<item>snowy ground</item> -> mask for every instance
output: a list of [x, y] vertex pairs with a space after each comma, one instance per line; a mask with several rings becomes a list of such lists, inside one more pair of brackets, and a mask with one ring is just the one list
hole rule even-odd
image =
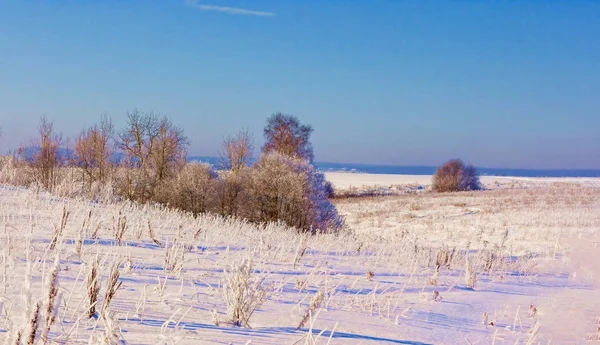
[[[536, 189], [518, 188], [442, 195], [423, 193], [376, 198], [345, 199], [335, 202], [347, 219], [348, 231], [340, 235], [303, 236], [279, 224], [260, 227], [233, 219], [206, 216], [196, 217], [152, 206], [141, 207], [125, 203], [106, 205], [57, 198], [10, 187], [0, 187], [1, 246], [3, 267], [0, 278], [0, 342], [27, 326], [27, 291], [33, 304], [39, 298], [44, 303], [47, 287], [45, 282], [57, 253], [60, 259], [58, 282], [61, 299], [49, 339], [55, 343], [83, 344], [106, 333], [107, 323], [101, 318], [87, 318], [86, 276], [95, 257], [101, 261], [101, 304], [110, 264], [120, 262], [120, 280], [122, 284], [110, 306], [113, 332], [127, 344], [452, 344], [575, 344], [596, 339], [600, 312], [599, 273], [600, 189], [589, 183], [535, 183]], [[225, 275], [230, 268], [251, 257], [256, 278], [261, 279], [268, 298], [250, 320], [252, 330], [228, 324], [227, 307], [222, 294]], [[326, 295], [313, 316], [300, 330], [296, 330], [311, 301], [321, 291]], [[54, 250], [50, 246], [65, 210], [69, 213]], [[435, 273], [440, 254], [454, 250], [454, 256]], [[468, 271], [475, 273], [475, 287], [467, 287]]]
[[[411, 175], [389, 174], [370, 174], [339, 172], [325, 172], [326, 179], [332, 182], [335, 187], [339, 189], [358, 188], [381, 187], [389, 188], [411, 186], [426, 186], [431, 184], [432, 175]], [[484, 186], [495, 189], [500, 188], [516, 188], [536, 186], [546, 186], [553, 183], [569, 183], [578, 184], [586, 186], [600, 187], [600, 178], [543, 178], [521, 177], [487, 176], [482, 176], [480, 179]]]

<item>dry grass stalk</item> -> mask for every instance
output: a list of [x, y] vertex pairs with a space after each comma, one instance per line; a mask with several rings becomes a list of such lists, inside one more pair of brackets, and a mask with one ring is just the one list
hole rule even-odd
[[[29, 328], [29, 332], [26, 337], [26, 344], [31, 345], [35, 344], [35, 341], [39, 324], [39, 320], [41, 308], [41, 303], [38, 301], [36, 304], [28, 322]], [[16, 340], [16, 344], [20, 344], [20, 336]]]
[[106, 285], [106, 288], [104, 296], [104, 300], [101, 309], [101, 315], [105, 318], [109, 317], [108, 312], [110, 308], [110, 304], [116, 293], [122, 284], [122, 282], [119, 282], [119, 278], [120, 274], [119, 270], [120, 262], [117, 261], [113, 263], [110, 271]]
[[81, 257], [81, 253], [83, 244], [83, 239], [87, 231], [88, 228], [89, 230], [89, 225], [91, 221], [92, 214], [92, 210], [90, 210], [88, 214], [88, 217], [83, 221], [82, 226], [78, 235], [78, 238], [76, 244], [75, 251], [78, 256]]
[[148, 234], [150, 238], [157, 246], [162, 247], [162, 245], [154, 236], [153, 230], [151, 224], [150, 220], [149, 218], [147, 224], [148, 230]]
[[537, 320], [532, 326], [528, 332], [529, 336], [525, 343], [527, 345], [532, 345], [537, 343], [537, 341], [539, 334], [540, 323]]
[[436, 269], [433, 274], [429, 281], [429, 284], [432, 285], [436, 286], [438, 285], [438, 281], [439, 271], [440, 270]]
[[301, 292], [306, 289], [308, 288], [308, 283], [306, 279], [296, 279], [295, 284], [295, 289]]
[[306, 236], [302, 236], [298, 245], [294, 259], [293, 268], [296, 269], [297, 264], [300, 262], [301, 258], [305, 255], [307, 247], [307, 238]]
[[63, 209], [60, 225], [56, 226], [55, 227], [52, 238], [50, 248], [52, 250], [54, 250], [57, 243], [59, 237], [62, 236], [62, 233], [66, 225], [69, 215], [69, 211], [66, 210], [66, 205]]
[[321, 290], [319, 290], [316, 295], [312, 298], [311, 302], [308, 307], [304, 314], [304, 315], [297, 328], [297, 330], [299, 330], [304, 327], [304, 326], [309, 319], [310, 319], [311, 315], [314, 315], [316, 309], [320, 307], [320, 306], [324, 300], [325, 296], [324, 292]]
[[100, 222], [96, 227], [92, 233], [90, 237], [93, 239], [98, 239], [98, 233], [100, 229], [102, 224]]
[[44, 327], [41, 336], [42, 342], [47, 345], [48, 341], [48, 336], [52, 326], [55, 322], [58, 306], [58, 288], [57, 283], [59, 264], [59, 259], [57, 255], [53, 267], [48, 278], [47, 287], [48, 290], [45, 305], [44, 304], [45, 320]]
[[437, 255], [436, 260], [436, 272], [439, 272], [440, 268], [443, 266], [447, 267], [448, 269], [450, 268], [455, 256], [456, 251], [456, 247], [451, 250], [450, 251], [447, 247], [443, 247], [445, 248], [440, 249]]
[[163, 267], [164, 272], [177, 273], [181, 273], [181, 272], [185, 258], [185, 246], [178, 243], [176, 239], [171, 244], [167, 243], [165, 245], [165, 258], [164, 262]]
[[[15, 336], [15, 340], [13, 344], [16, 345], [21, 345], [22, 334], [22, 330], [20, 329], [19, 328], [16, 332]], [[8, 345], [8, 342], [7, 343]]]
[[87, 278], [87, 282], [88, 306], [88, 317], [91, 318], [96, 315], [96, 306], [100, 289], [98, 273], [98, 260], [97, 258], [93, 260], [91, 268]]
[[468, 253], [465, 257], [465, 281], [467, 288], [473, 289], [475, 288], [476, 278], [476, 272], [470, 259]]
[[213, 309], [212, 311], [211, 309], [212, 321], [215, 326], [219, 326], [219, 324], [220, 324], [218, 311], [215, 309]]
[[115, 227], [115, 238], [117, 242], [118, 245], [121, 245], [123, 237], [125, 233], [127, 224], [127, 218], [124, 214], [123, 216], [121, 211], [119, 211], [119, 213], [116, 226]]

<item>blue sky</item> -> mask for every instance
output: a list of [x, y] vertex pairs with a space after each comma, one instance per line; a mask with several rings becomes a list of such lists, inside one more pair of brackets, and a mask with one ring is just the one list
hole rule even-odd
[[64, 136], [74, 137], [82, 128], [98, 121], [101, 113], [107, 113], [119, 127], [123, 125], [126, 111], [135, 108], [163, 113], [184, 128], [191, 141], [191, 155], [216, 155], [223, 136], [245, 127], [254, 133], [258, 148], [262, 143], [262, 128], [269, 114], [279, 111], [295, 115], [315, 128], [312, 138], [316, 161], [411, 165], [437, 165], [454, 156], [484, 167], [529, 168], [600, 168], [600, 1], [340, 1], [234, 0], [90, 1], [82, 0], [36, 1], [0, 0], [0, 150], [6, 151], [30, 140], [42, 115], [49, 117]]

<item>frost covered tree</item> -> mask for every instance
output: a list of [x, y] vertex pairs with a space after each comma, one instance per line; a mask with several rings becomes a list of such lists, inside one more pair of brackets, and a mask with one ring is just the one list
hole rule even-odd
[[297, 117], [280, 113], [275, 113], [267, 119], [267, 124], [264, 130], [265, 143], [262, 149], [263, 154], [275, 151], [288, 156], [301, 158], [312, 164], [313, 158], [313, 150], [312, 145], [309, 140], [313, 129], [310, 125], [305, 125], [301, 124]]
[[56, 133], [52, 122], [45, 117], [42, 117], [38, 132], [39, 138], [33, 141], [31, 147], [36, 150], [32, 157], [26, 157], [26, 148], [20, 148], [19, 152], [21, 156], [25, 157], [25, 162], [31, 169], [33, 180], [48, 190], [53, 190], [57, 181], [57, 171], [60, 164], [59, 147], [62, 140], [62, 135]]
[[302, 158], [292, 157], [276, 152], [271, 152], [262, 155], [257, 163], [252, 167], [247, 184], [248, 200], [245, 211], [245, 217], [257, 222], [282, 221], [289, 225], [308, 232], [325, 231], [335, 231], [342, 227], [343, 219], [339, 216], [335, 207], [327, 198], [327, 184], [323, 174], [317, 171], [312, 165]]
[[164, 181], [176, 175], [184, 165], [188, 141], [181, 127], [176, 126], [166, 117], [161, 117], [153, 112], [145, 113], [135, 109], [127, 114], [127, 125], [118, 135], [117, 142], [124, 155], [124, 172], [118, 178], [118, 185], [119, 193], [127, 198], [145, 202], [152, 199], [154, 193], [154, 189]]
[[195, 216], [213, 210], [215, 202], [215, 189], [217, 185], [218, 174], [210, 165], [201, 163], [187, 163], [176, 175], [170, 178], [158, 187], [153, 200], [183, 210], [190, 212]]
[[238, 131], [234, 136], [226, 137], [223, 141], [221, 150], [220, 151], [220, 161], [221, 167], [225, 170], [229, 170], [237, 174], [245, 167], [247, 167], [250, 163], [254, 149], [254, 142], [250, 133], [246, 129]]
[[74, 151], [74, 162], [82, 171], [89, 187], [95, 180], [105, 184], [107, 180], [112, 167], [111, 157], [114, 151], [113, 138], [114, 128], [112, 122], [106, 115], [102, 115], [100, 124], [90, 127], [86, 130], [82, 131], [75, 142]]

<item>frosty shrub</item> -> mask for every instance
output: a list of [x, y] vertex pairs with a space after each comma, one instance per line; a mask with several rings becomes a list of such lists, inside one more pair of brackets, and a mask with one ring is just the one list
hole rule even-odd
[[266, 289], [262, 286], [266, 276], [252, 272], [252, 260], [244, 260], [240, 265], [233, 264], [225, 274], [225, 280], [223, 284], [223, 294], [227, 307], [227, 314], [230, 321], [235, 325], [250, 328], [249, 321], [253, 313], [263, 304], [266, 299]]
[[125, 199], [131, 200], [144, 203], [152, 199], [157, 183], [155, 176], [150, 170], [129, 166], [125, 163], [122, 162], [120, 166], [115, 169], [114, 174], [114, 185], [116, 194]]
[[216, 197], [215, 192], [218, 175], [209, 164], [196, 163], [187, 163], [177, 175], [163, 182], [157, 189], [154, 201], [156, 201], [180, 209], [191, 212], [195, 215], [209, 211], [211, 211], [214, 207]]
[[320, 231], [336, 230], [340, 228], [343, 222], [335, 207], [327, 198], [328, 189], [324, 175], [315, 170], [313, 166], [303, 159], [290, 157], [276, 152], [261, 155], [259, 160], [252, 168], [247, 183], [248, 201], [244, 216], [253, 221], [261, 222], [282, 221], [303, 231]]
[[240, 209], [248, 202], [245, 186], [249, 175], [250, 169], [246, 167], [242, 167], [240, 170], [236, 171], [231, 170], [227, 171], [222, 171], [216, 185], [216, 207], [215, 212], [223, 216], [238, 216], [240, 213]]
[[473, 190], [477, 190], [481, 189], [479, 178], [476, 168], [472, 165], [465, 165], [460, 159], [454, 159], [447, 162], [438, 168], [433, 177], [432, 185], [432, 189], [437, 192], [449, 192]]
[[28, 165], [19, 160], [18, 157], [9, 155], [5, 156], [0, 156], [0, 183], [5, 183], [13, 185], [24, 186], [28, 186], [34, 183], [33, 176]]

